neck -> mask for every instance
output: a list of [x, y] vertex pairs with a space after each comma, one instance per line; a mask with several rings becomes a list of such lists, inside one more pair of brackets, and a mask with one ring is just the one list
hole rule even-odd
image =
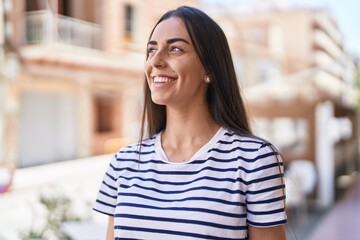
[[216, 123], [212, 117], [207, 109], [202, 108], [202, 109], [191, 110], [185, 111], [178, 111], [171, 109], [167, 109], [167, 119], [166, 128], [162, 135], [163, 142], [176, 146], [182, 145], [191, 144], [195, 142], [205, 142], [209, 141], [212, 137], [218, 130], [220, 126]]

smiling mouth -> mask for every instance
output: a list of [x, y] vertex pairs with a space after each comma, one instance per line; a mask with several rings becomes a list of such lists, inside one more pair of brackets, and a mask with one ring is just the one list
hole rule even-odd
[[175, 78], [165, 77], [159, 77], [157, 76], [153, 78], [153, 82], [156, 83], [167, 83], [172, 82], [176, 80]]

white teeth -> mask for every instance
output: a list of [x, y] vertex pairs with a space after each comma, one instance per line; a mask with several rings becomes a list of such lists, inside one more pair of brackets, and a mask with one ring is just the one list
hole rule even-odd
[[173, 78], [163, 77], [154, 77], [153, 79], [155, 83], [167, 83], [175, 80]]

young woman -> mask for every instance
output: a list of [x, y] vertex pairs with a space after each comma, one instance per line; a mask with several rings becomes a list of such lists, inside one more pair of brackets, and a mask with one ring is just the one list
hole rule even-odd
[[223, 239], [280, 240], [285, 239], [285, 228], [286, 218], [284, 201], [283, 166], [280, 156], [271, 144], [255, 136], [251, 132], [236, 76], [227, 40], [221, 28], [208, 16], [200, 10], [189, 7], [182, 7], [164, 14], [151, 32], [147, 47], [147, 60], [145, 66], [145, 100], [141, 139], [139, 143], [123, 148], [114, 156], [105, 175], [94, 209], [109, 216], [107, 239], [164, 239], [168, 240], [203, 239]]

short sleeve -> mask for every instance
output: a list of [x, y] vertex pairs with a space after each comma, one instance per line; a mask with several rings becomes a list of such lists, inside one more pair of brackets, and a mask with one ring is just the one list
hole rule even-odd
[[246, 193], [247, 217], [248, 224], [259, 227], [269, 227], [284, 224], [288, 221], [287, 220], [285, 209], [285, 187], [283, 179], [283, 162], [278, 152], [269, 143], [264, 143], [258, 150], [258, 154], [254, 160], [250, 165], [250, 170], [246, 177], [246, 179], [248, 186]]
[[109, 165], [105, 174], [98, 193], [97, 198], [94, 204], [93, 208], [94, 210], [108, 215], [113, 216], [115, 210], [117, 198], [117, 184], [118, 178], [116, 170], [115, 172], [117, 161], [117, 159], [116, 154], [111, 160]]

